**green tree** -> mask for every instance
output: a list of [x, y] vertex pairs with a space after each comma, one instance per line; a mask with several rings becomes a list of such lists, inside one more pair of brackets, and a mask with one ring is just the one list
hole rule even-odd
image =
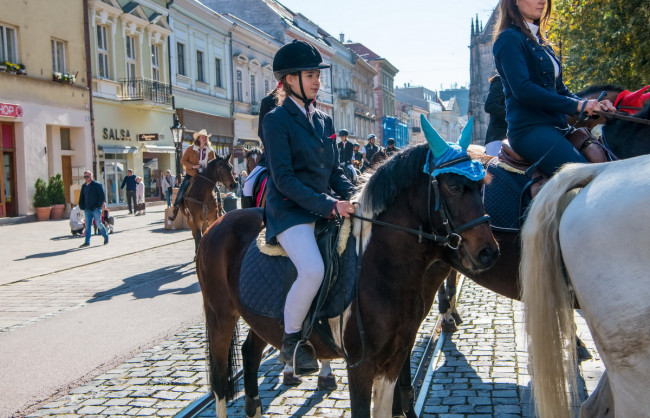
[[650, 0], [557, 0], [554, 4], [554, 8], [549, 35], [556, 48], [560, 48], [564, 69], [564, 81], [573, 92], [591, 84], [602, 83], [619, 84], [632, 91], [646, 85], [650, 80], [650, 12]]
[[51, 205], [51, 202], [47, 190], [47, 185], [45, 181], [40, 178], [36, 178], [33, 199], [33, 207], [47, 207]]
[[50, 178], [47, 187], [47, 192], [51, 203], [55, 205], [58, 204], [65, 204], [65, 192], [63, 180], [61, 174], [57, 174]]

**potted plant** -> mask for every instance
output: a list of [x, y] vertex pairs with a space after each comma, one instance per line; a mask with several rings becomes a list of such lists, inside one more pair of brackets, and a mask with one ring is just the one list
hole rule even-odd
[[57, 174], [57, 175], [50, 178], [47, 187], [47, 192], [49, 199], [50, 203], [52, 204], [51, 219], [61, 219], [63, 212], [65, 208], [65, 196], [64, 185], [63, 180], [61, 174]]
[[44, 180], [38, 178], [35, 183], [34, 189], [33, 204], [36, 210], [37, 218], [40, 221], [48, 220], [50, 218], [50, 214], [51, 210], [50, 201], [47, 190], [47, 185]]
[[53, 81], [60, 82], [64, 81], [63, 80], [63, 76], [61, 72], [53, 72], [52, 77], [53, 75]]
[[23, 64], [18, 64], [18, 74], [22, 75], [26, 75], [27, 74], [25, 65]]
[[7, 65], [8, 70], [11, 74], [15, 74], [17, 73], [19, 69], [18, 65], [13, 63], [7, 62], [4, 63]]

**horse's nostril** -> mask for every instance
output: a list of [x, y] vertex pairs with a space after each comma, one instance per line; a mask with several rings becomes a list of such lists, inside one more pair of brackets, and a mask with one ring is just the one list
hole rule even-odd
[[489, 265], [493, 263], [496, 259], [498, 255], [498, 251], [497, 251], [490, 249], [492, 248], [486, 247], [479, 252], [479, 259], [481, 263], [485, 265]]

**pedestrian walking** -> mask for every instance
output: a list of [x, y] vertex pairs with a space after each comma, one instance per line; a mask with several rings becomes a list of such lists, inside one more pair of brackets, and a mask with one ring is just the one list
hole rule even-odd
[[167, 207], [171, 207], [171, 197], [173, 192], [173, 188], [175, 184], [175, 177], [171, 174], [171, 170], [166, 170], [166, 174], [162, 178], [161, 183], [161, 187], [164, 193], [165, 198], [167, 203]]
[[104, 245], [108, 244], [109, 238], [107, 231], [103, 224], [101, 219], [102, 215], [102, 208], [105, 202], [105, 193], [102, 185], [93, 179], [93, 174], [89, 171], [84, 171], [84, 177], [85, 183], [81, 189], [78, 205], [84, 212], [86, 225], [85, 232], [85, 241], [79, 248], [89, 247], [92, 233], [91, 223], [94, 221], [98, 228], [99, 233], [104, 237]]
[[130, 215], [135, 212], [136, 198], [136, 177], [131, 169], [127, 169], [127, 176], [125, 176], [123, 180], [120, 188], [123, 189], [126, 187], [126, 198]]
[[136, 211], [135, 215], [139, 216], [145, 214], [145, 189], [144, 184], [141, 177], [137, 175], [136, 180]]

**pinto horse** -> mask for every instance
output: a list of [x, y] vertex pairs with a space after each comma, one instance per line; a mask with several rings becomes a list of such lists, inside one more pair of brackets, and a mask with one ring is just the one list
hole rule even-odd
[[197, 250], [204, 231], [220, 216], [224, 213], [220, 197], [216, 197], [215, 186], [219, 182], [225, 185], [227, 189], [232, 191], [236, 189], [237, 185], [236, 180], [233, 175], [233, 168], [230, 161], [230, 155], [223, 157], [217, 155], [215, 159], [209, 161], [205, 169], [196, 175], [185, 193], [181, 205], [182, 212], [188, 217], [188, 223], [192, 231], [192, 234], [195, 241], [195, 251]]
[[[423, 291], [432, 298], [440, 283], [432, 285], [423, 281], [425, 271], [433, 262], [450, 263], [450, 253], [469, 271], [477, 272], [490, 268], [498, 256], [498, 247], [487, 222], [481, 198], [482, 181], [452, 172], [433, 172], [444, 167], [448, 170], [467, 162], [468, 157], [439, 160], [451, 148], [439, 137], [430, 139], [430, 124], [425, 131], [430, 144], [413, 147], [379, 167], [361, 187], [355, 199], [358, 203], [353, 229], [361, 266], [355, 298], [342, 315], [328, 321], [334, 337], [333, 343], [316, 331], [309, 337], [318, 358], [331, 359], [345, 356], [357, 363], [348, 369], [352, 417], [370, 417], [372, 397], [374, 416], [390, 416], [393, 388], [404, 363], [413, 345], [418, 328], [430, 305]], [[258, 315], [244, 307], [239, 298], [239, 272], [247, 249], [263, 227], [262, 211], [257, 208], [228, 212], [209, 228], [199, 246], [197, 257], [197, 273], [203, 296], [207, 327], [211, 385], [216, 397], [217, 418], [226, 417], [226, 400], [234, 395], [232, 362], [229, 355], [234, 349], [232, 336], [240, 316], [249, 324], [251, 331], [242, 349], [247, 416], [262, 416], [258, 391], [257, 374], [263, 351], [268, 343], [280, 348], [283, 330], [279, 320]], [[472, 133], [461, 141], [466, 149]]]
[[[650, 204], [650, 155], [631, 159], [601, 164], [572, 164], [564, 166], [544, 187], [534, 200], [522, 230], [522, 252], [521, 275], [526, 328], [530, 338], [529, 347], [533, 392], [537, 411], [540, 417], [572, 417], [567, 382], [575, 388], [575, 354], [571, 343], [575, 337], [573, 317], [574, 295], [578, 302], [606, 368], [610, 391], [602, 391], [601, 383], [592, 396], [595, 400], [583, 404], [580, 416], [605, 416], [594, 411], [606, 412], [606, 416], [636, 417], [647, 416], [650, 409], [650, 335], [648, 331], [650, 304], [649, 260], [646, 253], [650, 245], [650, 213], [646, 209]], [[568, 347], [569, 355], [563, 353]], [[585, 405], [593, 409], [585, 410]]]

